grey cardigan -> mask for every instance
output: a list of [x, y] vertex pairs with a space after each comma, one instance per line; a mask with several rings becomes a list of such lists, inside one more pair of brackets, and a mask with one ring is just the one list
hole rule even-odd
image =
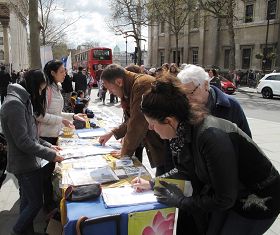
[[36, 121], [33, 115], [33, 108], [31, 102], [29, 93], [19, 84], [12, 84], [8, 86], [7, 95], [0, 112], [2, 129], [7, 141], [7, 148], [8, 156], [7, 171], [14, 174], [26, 173], [41, 168], [41, 158], [45, 159], [49, 161], [53, 161], [56, 155], [55, 151], [49, 148], [52, 145], [47, 142], [38, 138]]

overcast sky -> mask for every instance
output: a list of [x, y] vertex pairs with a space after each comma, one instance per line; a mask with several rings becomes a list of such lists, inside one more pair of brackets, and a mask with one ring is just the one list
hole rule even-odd
[[[106, 23], [110, 19], [110, 15], [109, 0], [79, 0], [75, 1], [71, 0], [64, 0], [64, 1], [64, 5], [60, 7], [64, 10], [64, 16], [59, 14], [54, 14], [57, 16], [69, 18], [73, 19], [77, 19], [82, 16], [77, 23], [70, 27], [67, 39], [69, 46], [75, 48], [79, 45], [87, 41], [94, 41], [99, 42], [100, 46], [109, 47], [113, 49], [117, 44], [120, 47], [121, 51], [125, 51], [125, 39], [121, 36], [116, 36], [114, 32], [110, 31]], [[135, 43], [132, 38], [128, 38], [128, 52], [133, 52], [135, 47]], [[147, 34], [147, 30], [143, 30], [143, 34]], [[59, 5], [63, 1], [57, 1]], [[147, 41], [145, 47], [147, 50]]]

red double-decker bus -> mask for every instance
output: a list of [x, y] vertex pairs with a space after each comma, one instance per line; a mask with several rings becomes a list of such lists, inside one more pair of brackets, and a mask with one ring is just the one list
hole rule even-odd
[[100, 48], [92, 48], [88, 50], [82, 51], [74, 55], [75, 59], [73, 66], [76, 69], [80, 66], [87, 69], [87, 70], [94, 79], [96, 84], [95, 75], [95, 73], [98, 68], [99, 63], [100, 64], [104, 67], [103, 68], [107, 65], [112, 64], [112, 50], [109, 48], [98, 47]]

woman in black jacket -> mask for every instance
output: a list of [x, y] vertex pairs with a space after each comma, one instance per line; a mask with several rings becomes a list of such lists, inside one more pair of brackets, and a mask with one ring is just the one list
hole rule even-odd
[[[158, 133], [162, 139], [169, 139], [171, 148], [175, 156], [175, 161], [180, 177], [191, 181], [194, 191], [192, 197], [185, 197], [181, 191], [175, 185], [161, 182], [162, 187], [155, 187], [158, 201], [188, 212], [193, 215], [209, 213], [209, 221], [204, 232], [208, 235], [255, 235], [262, 234], [272, 225], [280, 211], [280, 178], [277, 171], [259, 147], [241, 130], [234, 124], [228, 121], [214, 117], [195, 107], [191, 108], [178, 80], [162, 78], [154, 83], [150, 92], [143, 96], [141, 107], [150, 128]], [[134, 187], [138, 190], [147, 189], [151, 185], [146, 181], [141, 179], [139, 183], [133, 180]]]

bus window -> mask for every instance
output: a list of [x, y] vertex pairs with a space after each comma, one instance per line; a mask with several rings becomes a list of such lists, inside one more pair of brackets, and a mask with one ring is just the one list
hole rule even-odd
[[109, 60], [111, 59], [110, 54], [110, 50], [97, 50], [99, 49], [93, 51], [93, 59], [98, 60]]

